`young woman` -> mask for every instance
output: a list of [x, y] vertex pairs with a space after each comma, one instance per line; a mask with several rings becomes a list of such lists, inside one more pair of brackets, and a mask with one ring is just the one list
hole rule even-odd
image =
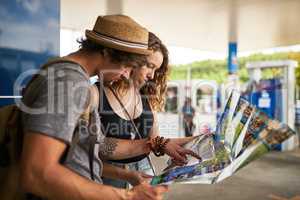
[[[149, 32], [149, 48], [154, 52], [147, 57], [147, 65], [133, 70], [131, 75], [132, 81], [123, 80], [115, 82], [109, 86], [105, 87], [102, 97], [99, 113], [101, 117], [102, 131], [107, 137], [132, 140], [132, 144], [131, 148], [140, 140], [146, 140], [159, 143], [164, 146], [160, 150], [160, 152], [156, 152], [157, 155], [165, 153], [174, 159], [180, 165], [184, 164], [186, 159], [187, 154], [195, 156], [192, 152], [180, 147], [184, 144], [193, 139], [194, 137], [173, 139], [166, 139], [159, 136], [156, 112], [161, 110], [164, 104], [164, 99], [167, 83], [167, 77], [169, 72], [168, 57], [168, 50], [158, 37]], [[126, 166], [133, 170], [142, 171], [148, 174], [153, 174], [146, 156], [148, 155], [142, 152], [137, 156], [133, 156], [126, 159], [108, 159], [108, 163], [124, 168]], [[107, 184], [122, 188], [126, 187], [126, 182], [117, 180], [108, 179], [104, 177], [103, 182]], [[133, 149], [131, 155], [137, 155], [136, 149]], [[142, 172], [140, 175], [146, 177]], [[131, 153], [129, 149], [129, 154]]]

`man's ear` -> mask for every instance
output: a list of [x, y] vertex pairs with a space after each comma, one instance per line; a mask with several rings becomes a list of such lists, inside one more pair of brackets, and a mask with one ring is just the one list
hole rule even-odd
[[107, 50], [108, 49], [103, 49], [103, 57], [108, 58], [109, 58], [109, 54]]
[[111, 58], [112, 60], [111, 55], [109, 52], [109, 49], [105, 49], [107, 48], [103, 49], [103, 58], [111, 62]]

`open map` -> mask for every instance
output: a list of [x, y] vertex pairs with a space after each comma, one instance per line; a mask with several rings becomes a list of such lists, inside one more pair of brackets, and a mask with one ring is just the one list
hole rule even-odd
[[199, 155], [202, 159], [201, 161], [193, 157], [188, 157], [188, 164], [184, 166], [173, 166], [170, 160], [168, 161], [169, 167], [166, 168], [161, 175], [154, 177], [151, 182], [152, 185], [178, 183], [191, 183], [214, 184], [230, 176], [250, 162], [273, 149], [277, 145], [283, 142], [295, 133], [292, 129], [276, 120], [272, 120], [265, 114], [240, 96], [239, 92], [233, 91], [227, 101], [223, 112], [217, 124], [215, 133], [208, 135], [200, 135], [184, 147], [190, 149]]

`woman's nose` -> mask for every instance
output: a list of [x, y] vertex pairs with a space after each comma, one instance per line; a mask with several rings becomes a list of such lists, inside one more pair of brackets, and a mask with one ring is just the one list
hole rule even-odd
[[155, 71], [153, 69], [148, 75], [148, 76], [149, 79], [153, 79], [154, 77]]

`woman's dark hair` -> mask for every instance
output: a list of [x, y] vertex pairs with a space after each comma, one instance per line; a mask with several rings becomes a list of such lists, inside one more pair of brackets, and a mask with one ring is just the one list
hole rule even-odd
[[115, 63], [124, 64], [125, 66], [132, 67], [141, 67], [147, 64], [147, 57], [148, 56], [139, 54], [126, 52], [114, 49], [107, 47], [105, 47], [90, 40], [81, 38], [82, 39], [77, 40], [77, 41], [80, 45], [80, 49], [83, 50], [90, 52], [98, 52], [104, 55], [104, 51], [105, 49], [110, 58], [111, 62]]

